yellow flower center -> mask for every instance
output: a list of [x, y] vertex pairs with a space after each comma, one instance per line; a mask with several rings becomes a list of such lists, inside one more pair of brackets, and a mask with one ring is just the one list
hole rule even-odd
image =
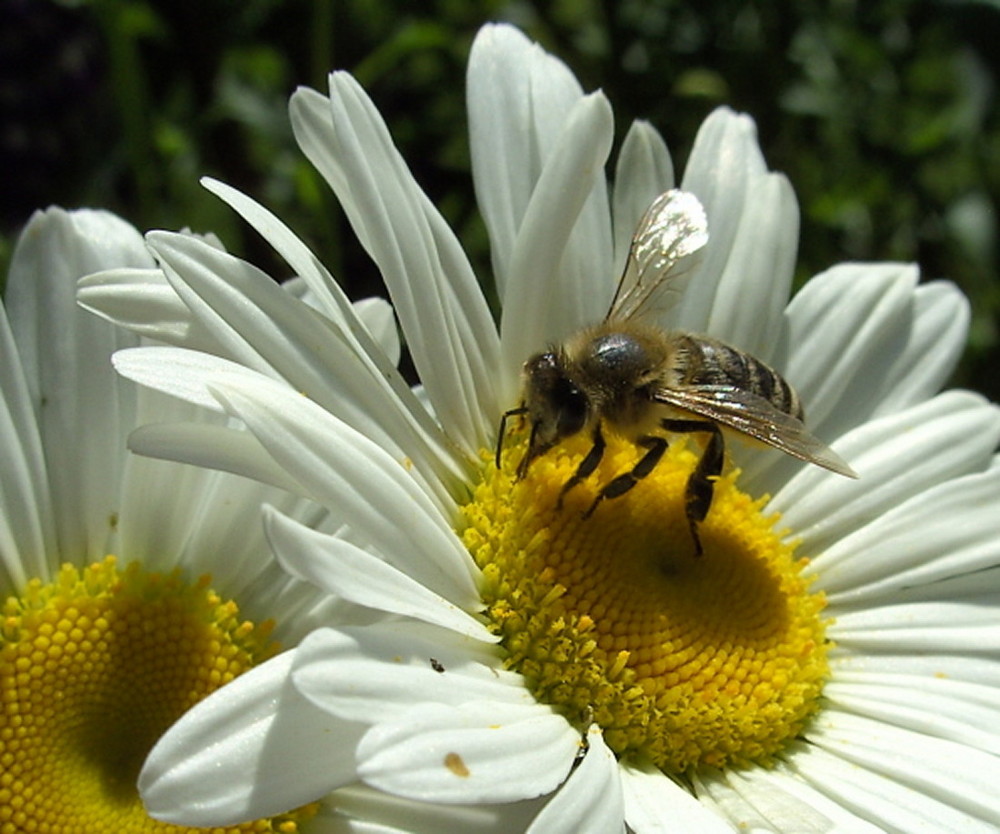
[[[277, 651], [269, 636], [273, 623], [258, 626], [239, 620], [237, 605], [220, 599], [205, 577], [192, 584], [185, 583], [177, 572], [167, 576], [147, 573], [135, 562], [120, 572], [113, 556], [81, 570], [66, 564], [51, 585], [33, 579], [19, 598], [9, 597], [4, 605], [0, 645], [0, 834], [110, 832], [117, 834], [195, 831], [155, 821], [145, 813], [134, 784], [143, 760], [160, 735], [194, 703]], [[213, 832], [297, 832], [298, 820], [312, 815], [316, 809], [308, 808], [292, 814]]]
[[535, 460], [523, 481], [513, 475], [525, 443], [510, 443], [499, 471], [484, 457], [482, 480], [464, 511], [463, 539], [486, 577], [483, 593], [491, 626], [501, 637], [509, 667], [523, 674], [537, 700], [554, 706], [581, 730], [595, 721], [618, 756], [651, 762], [668, 773], [679, 774], [704, 765], [719, 767], [766, 763], [799, 733], [816, 708], [828, 670], [821, 594], [810, 593], [792, 549], [774, 529], [776, 517], [761, 514], [766, 498], [752, 499], [736, 487], [737, 471], [717, 479], [712, 507], [699, 530], [705, 553], [696, 557], [684, 509], [685, 484], [698, 458], [684, 443], [675, 441], [654, 471], [623, 496], [603, 501], [589, 517], [583, 517], [601, 486], [633, 466], [643, 450], [613, 435], [598, 471], [559, 499], [560, 492], [590, 446], [585, 437], [573, 438]]

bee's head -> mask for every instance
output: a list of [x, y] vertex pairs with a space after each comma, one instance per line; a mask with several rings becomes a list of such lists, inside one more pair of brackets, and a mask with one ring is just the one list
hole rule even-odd
[[522, 369], [523, 385], [522, 405], [502, 414], [496, 452], [496, 466], [500, 466], [506, 423], [510, 416], [527, 414], [530, 425], [530, 434], [528, 448], [518, 467], [518, 477], [525, 477], [530, 462], [561, 440], [583, 430], [590, 418], [591, 404], [585, 392], [573, 381], [566, 368], [566, 359], [560, 351], [549, 351], [537, 354], [526, 361]]
[[532, 433], [528, 456], [532, 458], [543, 452], [560, 440], [581, 431], [588, 422], [591, 405], [586, 394], [573, 380], [567, 371], [565, 357], [558, 351], [549, 351], [532, 356], [523, 367], [524, 404], [532, 425]]

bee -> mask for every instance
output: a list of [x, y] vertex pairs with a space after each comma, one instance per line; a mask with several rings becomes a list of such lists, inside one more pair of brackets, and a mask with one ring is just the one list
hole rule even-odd
[[644, 214], [632, 239], [624, 271], [604, 320], [529, 358], [522, 368], [522, 402], [502, 415], [496, 452], [498, 468], [508, 419], [525, 414], [530, 425], [528, 447], [516, 470], [517, 479], [525, 477], [531, 462], [568, 437], [588, 431], [593, 444], [559, 494], [559, 499], [595, 471], [605, 451], [604, 427], [634, 440], [641, 455], [631, 468], [602, 485], [584, 517], [589, 517], [601, 502], [623, 496], [653, 471], [669, 446], [666, 434], [700, 434], [707, 440], [685, 488], [685, 513], [697, 556], [703, 552], [698, 529], [711, 508], [715, 481], [722, 473], [725, 449], [722, 428], [730, 429], [800, 459], [848, 477], [858, 477], [848, 464], [805, 428], [802, 402], [785, 379], [762, 361], [714, 338], [680, 331], [666, 331], [643, 321], [677, 294], [681, 276], [688, 274], [709, 238], [704, 210], [694, 194], [674, 189], [659, 195]]

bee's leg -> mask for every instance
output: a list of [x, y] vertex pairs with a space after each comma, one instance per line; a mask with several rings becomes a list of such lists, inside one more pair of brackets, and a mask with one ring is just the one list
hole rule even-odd
[[513, 416], [521, 415], [527, 412], [527, 407], [523, 405], [516, 408], [511, 409], [503, 413], [500, 421], [495, 454], [495, 459], [496, 467], [499, 469], [501, 465], [501, 455], [506, 433], [508, 419]]
[[585, 519], [590, 516], [602, 500], [621, 496], [630, 490], [640, 480], [650, 474], [665, 453], [668, 444], [665, 438], [649, 435], [638, 438], [637, 444], [648, 450], [630, 471], [617, 476], [606, 484], [600, 491], [589, 508], [584, 514]]
[[569, 490], [592, 474], [602, 459], [606, 448], [606, 443], [601, 430], [599, 420], [595, 425], [592, 436], [593, 444], [590, 450], [579, 465], [576, 471], [564, 485], [560, 492], [557, 503], [557, 508], [561, 508], [564, 496]]
[[527, 450], [518, 465], [516, 472], [516, 476], [518, 480], [523, 479], [526, 475], [530, 463], [536, 458], [553, 446], [552, 442], [546, 443], [538, 441], [538, 433], [539, 423], [535, 421], [531, 426]]
[[695, 547], [695, 554], [700, 556], [703, 551], [697, 525], [705, 519], [712, 503], [714, 492], [714, 482], [721, 474], [724, 461], [724, 440], [721, 432], [715, 423], [708, 421], [686, 420], [663, 420], [662, 425], [667, 431], [688, 433], [703, 432], [710, 434], [708, 443], [699, 461], [688, 480], [685, 491], [686, 515]]

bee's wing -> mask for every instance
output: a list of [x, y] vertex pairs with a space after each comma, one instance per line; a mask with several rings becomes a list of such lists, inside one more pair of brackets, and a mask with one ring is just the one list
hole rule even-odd
[[809, 432], [801, 421], [781, 411], [759, 395], [732, 386], [718, 385], [684, 388], [660, 388], [653, 392], [652, 399], [657, 402], [679, 408], [707, 418], [751, 437], [795, 457], [848, 477], [858, 477], [852, 468], [829, 447]]
[[675, 280], [692, 270], [700, 258], [700, 251], [708, 241], [707, 220], [702, 205], [693, 194], [673, 188], [658, 196], [644, 214], [633, 236], [626, 264], [607, 315], [607, 320], [626, 320], [668, 307], [671, 290], [679, 290]]

